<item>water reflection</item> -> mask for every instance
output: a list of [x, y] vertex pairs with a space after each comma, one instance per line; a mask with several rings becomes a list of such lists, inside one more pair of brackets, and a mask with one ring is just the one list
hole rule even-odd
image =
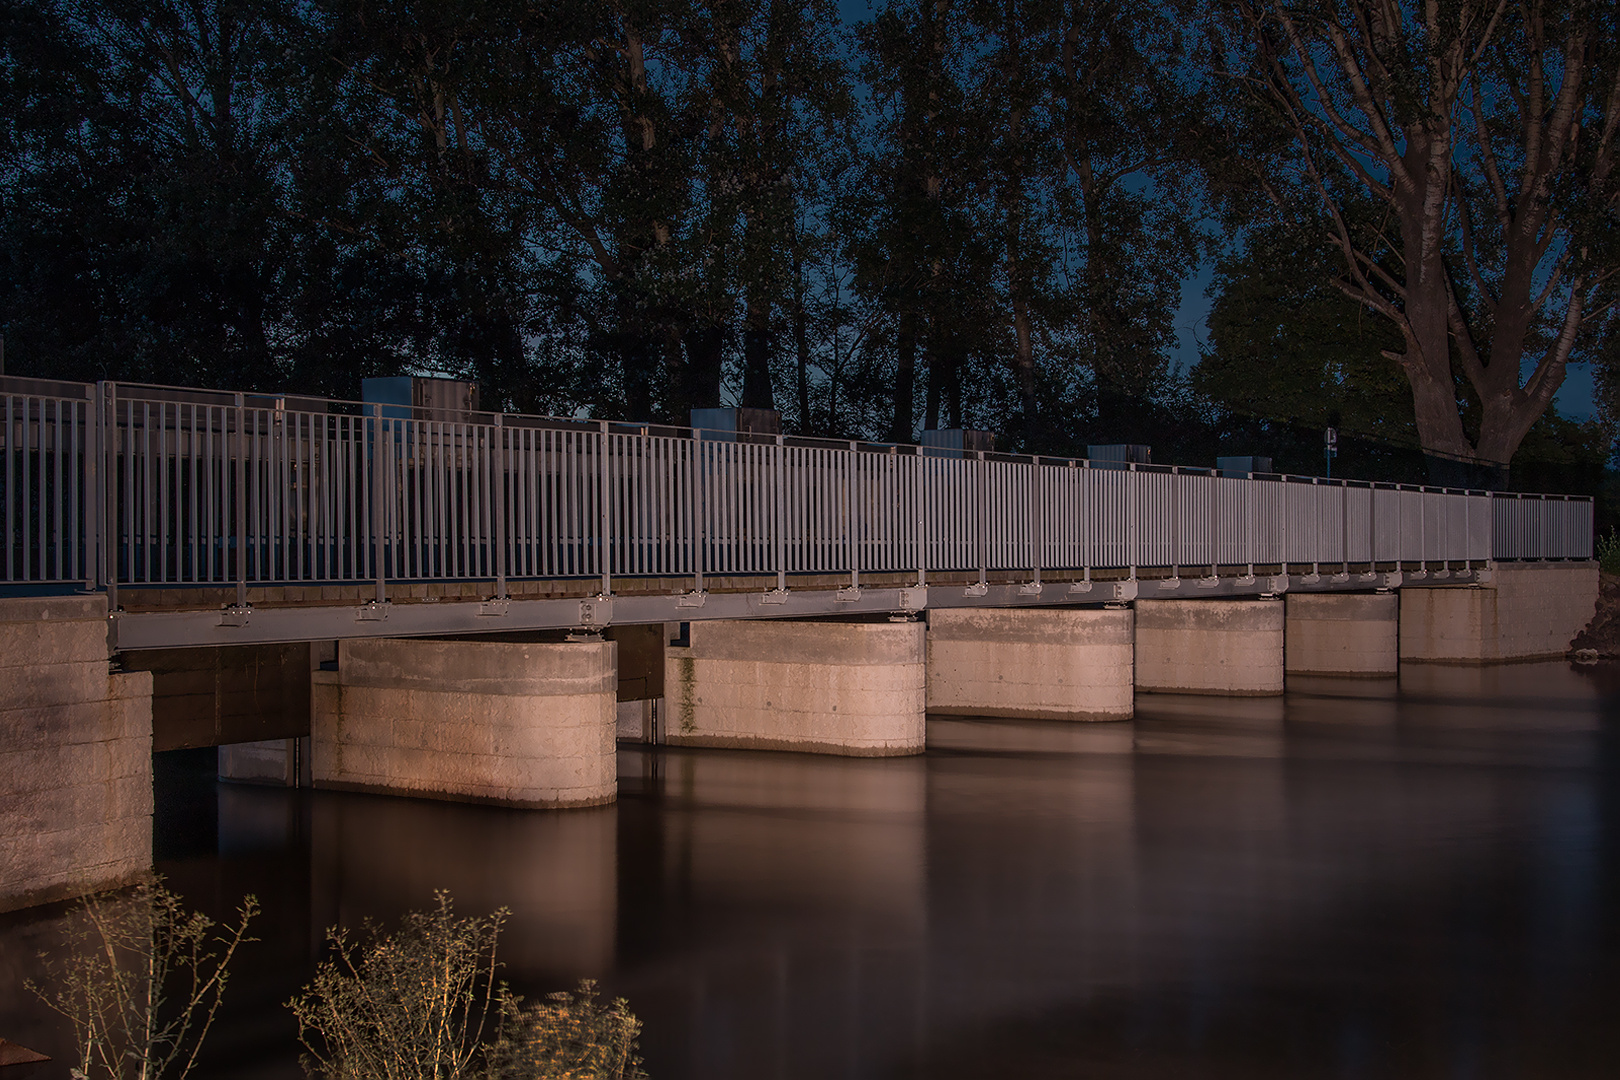
[[[1620, 1061], [1620, 846], [1616, 842], [1614, 707], [1599, 677], [1558, 663], [1479, 668], [1405, 667], [1398, 680], [1292, 679], [1284, 699], [1142, 695], [1135, 722], [1084, 724], [954, 718], [931, 721], [926, 757], [867, 760], [728, 750], [622, 749], [620, 804], [595, 811], [523, 812], [366, 796], [207, 785], [160, 800], [160, 818], [207, 817], [163, 867], [194, 902], [222, 906], [251, 886], [273, 916], [222, 1020], [213, 1076], [297, 1077], [290, 1026], [276, 1009], [316, 961], [323, 926], [394, 917], [448, 887], [464, 912], [511, 907], [505, 973], [529, 993], [597, 975], [644, 1017], [647, 1065], [656, 1079], [749, 1077], [1603, 1077]], [[0, 961], [45, 931], [0, 920]]]

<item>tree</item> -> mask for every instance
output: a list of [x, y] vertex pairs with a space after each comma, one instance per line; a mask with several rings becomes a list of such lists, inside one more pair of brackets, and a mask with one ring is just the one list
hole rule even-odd
[[1192, 11], [1188, 4], [1122, 0], [1094, 3], [1066, 0], [1058, 21], [1054, 89], [1055, 127], [1066, 173], [1065, 207], [1078, 226], [1078, 295], [1075, 303], [1079, 350], [1092, 367], [1098, 441], [1136, 441], [1131, 431], [1143, 419], [1143, 403], [1165, 382], [1168, 354], [1176, 345], [1175, 319], [1183, 281], [1204, 256], [1206, 241], [1197, 223], [1202, 213], [1194, 168], [1198, 140], [1207, 128], [1208, 103], [1181, 27]]
[[276, 379], [280, 278], [295, 246], [279, 205], [287, 178], [285, 62], [276, 38], [284, 12], [275, 0], [131, 3], [126, 0], [49, 0], [5, 10], [4, 125], [8, 129], [3, 243], [5, 272], [0, 308], [14, 350], [33, 371], [209, 385], [263, 385]]
[[[1233, 37], [1217, 44], [1217, 64], [1240, 57], [1228, 71], [1251, 111], [1231, 117], [1253, 162], [1250, 179], [1290, 221], [1322, 220], [1341, 258], [1335, 286], [1396, 326], [1402, 342], [1383, 353], [1402, 370], [1411, 389], [1417, 432], [1437, 480], [1499, 483], [1525, 435], [1550, 404], [1572, 360], [1614, 311], [1619, 198], [1614, 169], [1620, 125], [1620, 15], [1614, 4], [1584, 0], [1449, 0], [1424, 4], [1362, 0], [1238, 0]], [[1464, 419], [1470, 395], [1479, 409], [1474, 425]], [[1534, 370], [1520, 378], [1527, 357]]]
[[1207, 347], [1189, 375], [1192, 389], [1234, 414], [1274, 421], [1298, 423], [1319, 432], [1326, 427], [1401, 444], [1416, 443], [1409, 393], [1401, 376], [1381, 355], [1383, 350], [1398, 347], [1401, 339], [1395, 328], [1329, 284], [1337, 256], [1327, 243], [1300, 245], [1298, 232], [1275, 227], [1251, 232], [1244, 247], [1221, 260], [1208, 290], [1212, 298]]
[[233, 926], [220, 926], [200, 912], [187, 912], [182, 899], [159, 882], [141, 885], [125, 893], [87, 898], [68, 932], [69, 954], [64, 961], [45, 960], [52, 988], [30, 987], [45, 1003], [72, 1023], [78, 1043], [79, 1064], [71, 1071], [76, 1080], [181, 1080], [192, 1072], [227, 985], [230, 965], [240, 944], [247, 942], [246, 929], [259, 908], [255, 897], [245, 897]]

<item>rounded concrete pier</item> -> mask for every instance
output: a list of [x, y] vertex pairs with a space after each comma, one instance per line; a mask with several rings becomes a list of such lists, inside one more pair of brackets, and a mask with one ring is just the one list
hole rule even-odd
[[1277, 599], [1235, 600], [1138, 600], [1135, 615], [1135, 656], [1137, 689], [1143, 691], [1238, 696], [1269, 696], [1284, 693], [1284, 603]]
[[746, 747], [823, 753], [845, 756], [896, 756], [921, 753], [925, 742], [925, 627], [919, 622], [777, 621], [715, 621], [690, 623], [688, 646], [669, 646], [666, 655], [666, 696], [671, 714], [665, 740], [673, 745]]
[[1286, 672], [1296, 674], [1384, 677], [1398, 674], [1399, 598], [1393, 593], [1303, 593], [1286, 595]]
[[616, 799], [616, 647], [613, 642], [539, 643], [497, 641], [377, 639], [340, 642], [337, 672], [315, 672], [310, 776], [315, 786], [524, 807], [590, 806]]
[[1133, 714], [1133, 612], [1128, 609], [1008, 609], [942, 608], [929, 611], [927, 701], [929, 713], [1088, 721], [1129, 719]]

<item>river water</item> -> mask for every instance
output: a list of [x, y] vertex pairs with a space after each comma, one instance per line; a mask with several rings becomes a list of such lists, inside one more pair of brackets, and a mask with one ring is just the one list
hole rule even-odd
[[[1475, 668], [1407, 667], [1398, 680], [1294, 679], [1282, 700], [1142, 695], [1134, 723], [1091, 724], [931, 719], [925, 756], [881, 761], [725, 750], [622, 749], [618, 805], [588, 811], [522, 812], [412, 800], [214, 783], [206, 755], [164, 757], [158, 764], [157, 866], [194, 904], [220, 912], [251, 890], [266, 909], [210, 1046], [208, 1075], [257, 1079], [301, 1076], [286, 1000], [311, 973], [328, 924], [392, 919], [448, 888], [463, 913], [512, 910], [501, 952], [509, 981], [531, 995], [594, 976], [643, 1018], [642, 1054], [654, 1079], [997, 1077], [1039, 1078], [1616, 1077], [1620, 1071], [1620, 708], [1613, 679], [1558, 663]], [[49, 1043], [55, 1029], [14, 987], [56, 922], [39, 913], [0, 917], [0, 1036]]]

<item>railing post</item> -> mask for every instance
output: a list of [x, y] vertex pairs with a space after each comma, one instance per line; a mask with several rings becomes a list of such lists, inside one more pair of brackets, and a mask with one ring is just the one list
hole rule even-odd
[[1138, 512], [1137, 471], [1135, 462], [1127, 462], [1127, 480], [1126, 484], [1127, 506], [1127, 556], [1129, 567], [1129, 578], [1136, 581], [1137, 559]]
[[706, 521], [705, 513], [706, 473], [701, 429], [693, 428], [692, 477], [691, 495], [694, 545], [694, 570], [695, 582], [694, 591], [701, 594], [704, 590]]
[[1281, 520], [1281, 530], [1280, 567], [1281, 575], [1286, 579], [1289, 572], [1288, 528], [1290, 515], [1290, 497], [1287, 474], [1282, 474], [1279, 481], [1280, 486]]
[[1041, 567], [1044, 560], [1042, 548], [1044, 540], [1044, 502], [1041, 490], [1040, 455], [1032, 455], [1031, 488], [1031, 545], [1030, 552], [1033, 577], [1031, 583], [1038, 587], [1041, 582]]
[[234, 397], [236, 415], [235, 496], [234, 500], [235, 514], [236, 560], [236, 607], [241, 608], [246, 606], [246, 548], [247, 544], [246, 525], [246, 457], [247, 451], [245, 425], [245, 396], [237, 392]]
[[1176, 479], [1179, 475], [1179, 466], [1171, 466], [1170, 499], [1171, 529], [1171, 578], [1179, 579], [1179, 566], [1181, 554], [1181, 538], [1179, 506], [1180, 487]]
[[611, 595], [612, 582], [611, 575], [611, 544], [609, 535], [611, 524], [611, 495], [610, 491], [611, 473], [609, 461], [610, 443], [609, 422], [599, 421], [599, 494], [598, 549], [600, 554], [601, 596]]
[[776, 590], [786, 591], [786, 510], [787, 502], [785, 488], [784, 437], [778, 433], [775, 437], [774, 456], [774, 528], [775, 536]]
[[1426, 524], [1428, 501], [1427, 487], [1419, 486], [1419, 543], [1418, 547], [1420, 564], [1419, 568], [1420, 574], [1427, 574], [1427, 553]]
[[917, 447], [914, 457], [916, 477], [915, 488], [916, 547], [917, 587], [925, 586], [927, 561], [926, 546], [926, 522], [925, 499], [926, 486], [925, 471], [925, 459], [922, 454], [921, 447]]
[[987, 586], [987, 554], [985, 541], [986, 489], [985, 477], [986, 467], [985, 451], [979, 450], [975, 452], [977, 464], [975, 472], [976, 492], [977, 496], [975, 506], [974, 522], [976, 555], [979, 568], [978, 584], [982, 587]]
[[[1313, 512], [1311, 519], [1314, 538], [1311, 545], [1312, 557], [1312, 575], [1319, 576], [1320, 571], [1320, 561], [1322, 542], [1319, 513]], [[1313, 511], [1319, 511], [1320, 507], [1319, 478], [1312, 477], [1312, 493]]]
[[1346, 481], [1339, 481], [1341, 493], [1341, 545], [1342, 567], [1341, 572], [1347, 576], [1349, 572], [1348, 541], [1348, 494], [1349, 486]]
[[382, 477], [386, 469], [386, 448], [382, 405], [373, 404], [373, 423], [374, 427], [370, 468], [371, 496], [371, 524], [375, 588], [374, 600], [380, 605], [386, 602], [385, 566], [384, 561], [384, 498]]
[[849, 444], [849, 454], [847, 467], [846, 504], [847, 502], [849, 559], [851, 571], [851, 590], [859, 590], [859, 546], [857, 542], [857, 508], [856, 487], [858, 480], [858, 443], [852, 440]]
[[507, 599], [507, 569], [508, 565], [506, 536], [507, 462], [502, 414], [496, 413], [493, 418], [493, 430], [494, 448], [490, 456], [493, 460], [492, 474], [496, 568], [496, 581], [497, 599]]
[[84, 464], [83, 490], [84, 494], [85, 585], [86, 591], [94, 591], [99, 584], [104, 584], [104, 548], [105, 494], [102, 488], [102, 467], [105, 382], [98, 382], [87, 389], [87, 413], [82, 457]]
[[1244, 550], [1246, 558], [1246, 576], [1252, 580], [1254, 575], [1253, 512], [1254, 474], [1251, 470], [1246, 475], [1244, 491]]

